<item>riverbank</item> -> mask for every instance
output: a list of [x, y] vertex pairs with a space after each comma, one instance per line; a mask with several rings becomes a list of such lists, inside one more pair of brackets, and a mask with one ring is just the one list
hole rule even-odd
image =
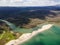
[[5, 44], [6, 45], [18, 45], [24, 43], [24, 42], [29, 40], [30, 39], [34, 36], [41, 32], [42, 32], [52, 27], [54, 25], [52, 24], [46, 24], [48, 25], [43, 25], [42, 28], [32, 32], [33, 33], [26, 33], [21, 36], [17, 39], [16, 40], [12, 40]]

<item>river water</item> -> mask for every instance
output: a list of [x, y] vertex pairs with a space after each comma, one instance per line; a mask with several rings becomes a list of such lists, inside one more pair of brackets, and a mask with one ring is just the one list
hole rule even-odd
[[[56, 25], [55, 25], [50, 28], [50, 29], [40, 33], [40, 34], [37, 35], [33, 37], [29, 40], [26, 42], [20, 45], [60, 45], [60, 26]], [[35, 31], [33, 30], [37, 30], [37, 29], [42, 27], [42, 25], [40, 25], [34, 28], [30, 29], [26, 29], [17, 27], [13, 24], [5, 20], [0, 20], [1, 21], [5, 22], [8, 26], [9, 24], [9, 27], [13, 29], [13, 31], [25, 33]]]

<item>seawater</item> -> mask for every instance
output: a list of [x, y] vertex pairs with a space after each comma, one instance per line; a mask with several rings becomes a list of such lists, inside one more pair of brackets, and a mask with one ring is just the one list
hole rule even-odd
[[40, 33], [37, 35], [33, 37], [29, 40], [26, 42], [20, 45], [60, 45], [60, 26], [54, 25], [54, 26], [50, 28], [50, 29]]

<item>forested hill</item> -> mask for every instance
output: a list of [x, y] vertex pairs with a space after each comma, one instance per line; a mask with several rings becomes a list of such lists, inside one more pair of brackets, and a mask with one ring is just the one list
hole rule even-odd
[[[47, 21], [49, 22], [53, 22], [56, 23], [54, 22], [59, 23], [60, 21], [59, 22], [60, 18], [60, 8], [56, 6], [48, 6], [46, 7], [0, 7], [0, 19], [3, 19], [15, 24], [15, 25], [23, 27], [25, 27], [29, 28], [34, 27], [39, 24], [44, 23]], [[32, 26], [31, 27], [31, 25], [32, 25]]]

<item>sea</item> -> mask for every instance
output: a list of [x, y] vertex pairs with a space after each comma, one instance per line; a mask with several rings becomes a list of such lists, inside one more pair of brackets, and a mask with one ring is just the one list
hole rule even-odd
[[29, 40], [22, 44], [20, 45], [60, 45], [60, 26], [56, 25], [53, 25], [51, 28], [45, 31], [40, 33], [37, 35], [33, 37]]

